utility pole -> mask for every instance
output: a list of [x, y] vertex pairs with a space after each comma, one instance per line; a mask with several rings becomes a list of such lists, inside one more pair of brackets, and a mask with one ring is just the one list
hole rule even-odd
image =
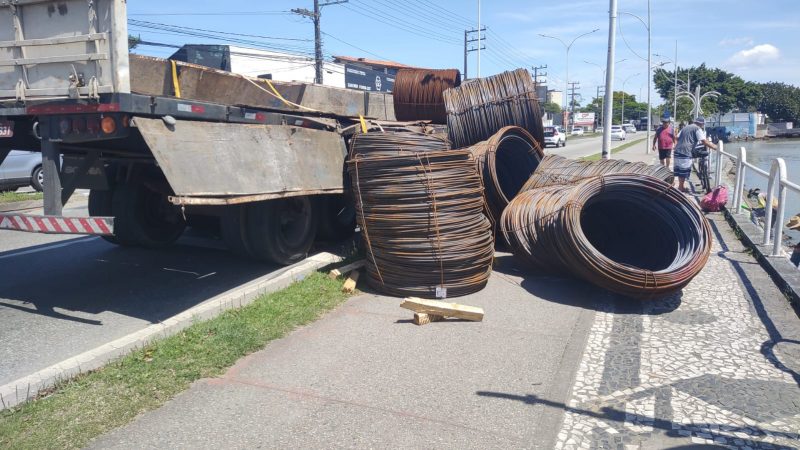
[[323, 69], [322, 71], [323, 58], [320, 21], [321, 17], [321, 7], [339, 4], [346, 3], [350, 0], [330, 0], [321, 4], [318, 0], [314, 0], [314, 10], [310, 11], [304, 8], [295, 8], [290, 11], [301, 16], [311, 18], [314, 24], [315, 40], [315, 84], [323, 84]]
[[545, 73], [539, 74], [539, 70], [546, 69], [548, 65], [543, 65], [541, 66], [531, 67], [534, 72], [534, 77], [533, 75], [535, 85], [538, 85], [538, 77], [541, 76], [546, 77], [548, 73]]
[[[617, 0], [609, 0], [609, 30], [608, 34], [607, 67], [605, 83], [605, 97], [603, 109], [605, 119], [606, 118], [612, 117], [613, 99], [613, 84], [615, 68], [615, 50], [616, 36], [615, 36], [618, 11]], [[613, 119], [611, 123], [603, 125], [603, 133], [602, 158], [609, 159], [611, 155], [611, 137], [610, 130]]]
[[[464, 35], [464, 71], [463, 73], [465, 81], [468, 77], [468, 53], [471, 52], [478, 51], [482, 48], [485, 49], [485, 46], [478, 41], [483, 41], [487, 38], [485, 36], [481, 36], [478, 38], [471, 38], [470, 34], [479, 32], [475, 29], [470, 30], [465, 30]], [[475, 48], [469, 48], [469, 44], [474, 42], [478, 42], [477, 47]], [[487, 29], [485, 27], [480, 31], [484, 31]]]
[[[574, 106], [575, 101], [576, 91], [580, 90], [579, 82], [569, 82], [570, 98], [570, 111], [574, 116], [574, 110], [575, 104]], [[576, 94], [579, 95], [581, 94]]]
[[599, 112], [599, 118], [598, 123], [602, 125], [602, 126], [606, 126], [605, 125], [603, 121], [604, 97], [604, 87], [602, 86], [597, 86], [596, 89], [596, 98], [602, 99], [601, 100], [601, 106]]

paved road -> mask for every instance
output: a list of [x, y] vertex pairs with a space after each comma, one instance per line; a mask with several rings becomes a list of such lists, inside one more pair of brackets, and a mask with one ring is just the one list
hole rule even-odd
[[[602, 136], [595, 136], [591, 137], [578, 139], [574, 138], [568, 139], [566, 147], [547, 147], [546, 154], [555, 154], [571, 158], [578, 158], [600, 153], [602, 150]], [[612, 141], [612, 149], [632, 141], [646, 138], [646, 133], [642, 132], [630, 135], [626, 141]], [[636, 146], [643, 152], [647, 151], [643, 142]]]
[[[119, 248], [96, 237], [71, 237], [0, 231], [0, 370], [0, 384], [4, 384], [172, 316], [232, 288], [276, 270], [276, 266], [241, 260], [222, 250], [219, 242], [209, 238], [187, 236], [170, 248], [156, 251], [132, 248]], [[86, 215], [85, 206], [65, 209], [65, 214]]]

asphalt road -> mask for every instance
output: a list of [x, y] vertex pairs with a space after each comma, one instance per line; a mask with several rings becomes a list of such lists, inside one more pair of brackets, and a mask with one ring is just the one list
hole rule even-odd
[[[566, 146], [556, 148], [551, 146], [546, 148], [546, 154], [554, 154], [563, 156], [569, 158], [578, 158], [600, 153], [602, 150], [602, 135], [583, 138], [568, 138]], [[623, 141], [612, 140], [612, 149], [633, 141], [646, 138], [646, 132], [638, 132], [628, 136], [627, 140]], [[640, 143], [642, 152], [646, 151], [644, 143]]]
[[[192, 236], [190, 232], [175, 245], [162, 251], [117, 247], [97, 237], [76, 237], [0, 231], [0, 362], [0, 384], [4, 384], [168, 318], [230, 289], [279, 269], [279, 267], [240, 259], [225, 251], [219, 241], [208, 237]], [[86, 215], [85, 206], [65, 208], [65, 215]]]

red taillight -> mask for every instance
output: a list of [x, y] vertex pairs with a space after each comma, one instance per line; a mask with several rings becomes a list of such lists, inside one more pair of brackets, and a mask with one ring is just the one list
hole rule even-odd
[[101, 126], [103, 133], [108, 134], [113, 134], [116, 130], [116, 123], [113, 117], [106, 116], [102, 118], [101, 122]]

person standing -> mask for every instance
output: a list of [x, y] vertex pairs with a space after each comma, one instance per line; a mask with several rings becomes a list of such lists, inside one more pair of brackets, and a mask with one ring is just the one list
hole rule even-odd
[[674, 149], [674, 175], [678, 177], [679, 183], [679, 189], [683, 192], [689, 192], [685, 185], [686, 179], [690, 176], [693, 157], [692, 158], [693, 150], [697, 147], [707, 147], [711, 149], [717, 149], [717, 146], [710, 142], [707, 138], [704, 129], [704, 117], [700, 116], [694, 119], [694, 123], [688, 125], [681, 131]]
[[653, 150], [658, 150], [660, 164], [669, 169], [671, 166], [672, 153], [674, 149], [677, 140], [675, 136], [674, 129], [670, 123], [670, 117], [668, 114], [664, 114], [662, 118], [662, 124], [657, 128], [652, 144]]

